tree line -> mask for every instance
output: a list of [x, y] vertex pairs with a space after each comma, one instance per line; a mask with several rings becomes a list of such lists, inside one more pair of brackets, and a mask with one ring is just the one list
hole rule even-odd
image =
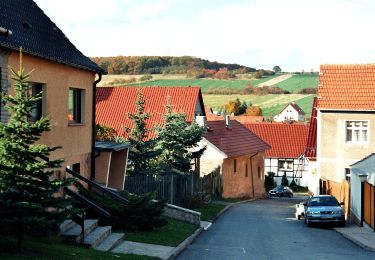
[[257, 69], [237, 64], [214, 62], [196, 57], [186, 56], [177, 57], [171, 56], [115, 56], [113, 57], [92, 57], [91, 60], [98, 64], [101, 68], [105, 70], [110, 74], [126, 74], [130, 75], [145, 74], [184, 74], [190, 71], [200, 69], [218, 71], [224, 67], [230, 71], [237, 71], [241, 73], [255, 72]]

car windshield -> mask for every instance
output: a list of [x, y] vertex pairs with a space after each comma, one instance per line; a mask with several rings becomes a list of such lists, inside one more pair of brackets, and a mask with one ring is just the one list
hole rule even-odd
[[307, 205], [308, 206], [338, 206], [339, 204], [336, 198], [334, 197], [311, 197]]

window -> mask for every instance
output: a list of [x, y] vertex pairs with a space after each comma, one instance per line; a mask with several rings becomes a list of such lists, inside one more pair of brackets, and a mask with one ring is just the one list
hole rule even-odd
[[258, 168], [258, 179], [261, 179], [261, 170], [259, 165]]
[[30, 84], [30, 94], [33, 96], [35, 96], [41, 93], [42, 93], [42, 99], [39, 99], [36, 103], [32, 109], [31, 116], [31, 121], [35, 122], [36, 121], [40, 119], [43, 115], [43, 98], [44, 100], [43, 91], [43, 85], [38, 83], [34, 83], [36, 84]]
[[369, 129], [368, 125], [369, 125], [368, 121], [346, 121], [346, 137], [345, 141], [348, 142], [358, 143], [361, 142], [367, 142], [368, 140], [368, 133]]
[[234, 173], [236, 173], [237, 167], [237, 163], [235, 162], [237, 162], [235, 158], [234, 160], [233, 169]]
[[69, 124], [79, 124], [83, 123], [83, 118], [84, 110], [83, 112], [84, 102], [84, 90], [75, 88], [69, 88], [68, 103], [68, 116]]
[[245, 167], [245, 177], [248, 177], [248, 164], [246, 164]]
[[293, 160], [278, 160], [278, 166], [279, 170], [288, 171], [293, 171]]
[[345, 180], [346, 180], [350, 182], [351, 173], [350, 168], [345, 168]]

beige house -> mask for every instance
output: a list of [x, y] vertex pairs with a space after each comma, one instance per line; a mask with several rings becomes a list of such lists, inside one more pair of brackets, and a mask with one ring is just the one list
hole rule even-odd
[[259, 198], [265, 196], [264, 179], [264, 154], [265, 150], [271, 148], [268, 144], [235, 120], [230, 120], [228, 115], [226, 120], [209, 121], [205, 123], [201, 122], [205, 120], [198, 119], [198, 123], [207, 127], [199, 146], [202, 147], [207, 147], [200, 159], [200, 176], [212, 175], [215, 170], [219, 169], [220, 179], [220, 186], [216, 187], [217, 191], [213, 192], [220, 193], [225, 198]]
[[[33, 71], [30, 78], [31, 91], [35, 93], [42, 92], [43, 100], [36, 106], [32, 116], [36, 118], [46, 116], [50, 118], [52, 127], [51, 131], [43, 134], [40, 141], [50, 146], [63, 146], [52, 154], [53, 158], [61, 158], [65, 160], [62, 170], [68, 167], [87, 177], [93, 177], [94, 169], [94, 153], [95, 145], [94, 141], [95, 89], [104, 71], [78, 50], [64, 34], [34, 2], [27, 1], [1, 1], [0, 6], [1, 13], [9, 14], [0, 19], [0, 74], [1, 92], [12, 93], [12, 84], [10, 68], [19, 69], [20, 49], [22, 45], [22, 64], [26, 72]], [[1, 106], [0, 121], [6, 122], [9, 116], [6, 110]]]
[[349, 202], [349, 191], [350, 171], [351, 165], [374, 152], [375, 140], [375, 64], [364, 64], [362, 65], [322, 65], [320, 71], [318, 94], [317, 119], [317, 169], [320, 179], [320, 194], [334, 194], [339, 201], [344, 201], [348, 214]]

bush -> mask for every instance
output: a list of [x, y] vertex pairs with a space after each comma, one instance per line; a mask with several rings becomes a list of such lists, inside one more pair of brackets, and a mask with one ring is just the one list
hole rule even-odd
[[267, 175], [265, 175], [265, 183], [264, 183], [266, 191], [267, 192], [276, 186], [276, 180], [275, 182], [274, 177], [275, 173], [271, 172], [267, 172]]
[[243, 94], [251, 94], [258, 95], [277, 94], [290, 94], [290, 92], [282, 89], [283, 88], [271, 86], [257, 87], [252, 86], [254, 85], [248, 84], [246, 88], [243, 90]]
[[297, 93], [302, 94], [317, 94], [317, 88], [305, 88], [303, 89], [302, 89]]
[[[157, 201], [153, 200], [154, 196], [153, 192], [138, 196], [130, 194], [125, 191], [121, 191], [119, 194], [128, 200], [130, 204], [126, 205], [122, 204], [111, 198], [105, 198], [103, 207], [111, 213], [111, 218], [107, 219], [101, 219], [100, 222], [104, 225], [111, 225], [113, 228], [130, 231], [151, 231], [155, 228], [163, 226], [167, 224], [166, 220], [162, 215], [166, 202], [164, 201]], [[100, 205], [103, 200], [101, 196], [78, 185], [80, 193]], [[101, 217], [97, 213], [88, 209], [87, 214], [91, 217]]]
[[143, 81], [147, 81], [152, 79], [154, 77], [151, 75], [145, 75], [139, 78], [141, 79], [138, 80]]
[[289, 186], [289, 183], [285, 173], [284, 173], [283, 177], [282, 175], [281, 185], [284, 186]]
[[195, 193], [192, 197], [184, 198], [182, 201], [182, 207], [193, 209], [200, 208], [207, 204], [211, 201], [211, 195], [207, 193], [201, 192], [197, 193]]

